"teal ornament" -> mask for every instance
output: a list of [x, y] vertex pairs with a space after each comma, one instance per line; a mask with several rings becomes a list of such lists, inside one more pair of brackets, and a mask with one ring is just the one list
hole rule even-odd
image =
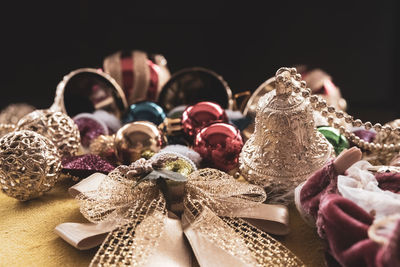
[[138, 121], [148, 121], [158, 125], [162, 123], [166, 117], [166, 115], [163, 109], [158, 105], [152, 102], [151, 102], [145, 101], [147, 102], [142, 102], [133, 104], [130, 106], [128, 111], [123, 118], [123, 123], [128, 123]]
[[318, 127], [318, 131], [322, 134], [323, 134], [325, 138], [329, 141], [334, 148], [336, 155], [338, 155], [345, 149], [349, 148], [349, 143], [347, 139], [342, 135], [340, 133], [338, 130], [332, 127], [324, 126], [320, 126], [322, 127]]

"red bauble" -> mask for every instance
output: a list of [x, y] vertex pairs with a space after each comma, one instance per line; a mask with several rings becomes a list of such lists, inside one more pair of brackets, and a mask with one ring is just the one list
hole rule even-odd
[[198, 131], [200, 131], [204, 127], [217, 122], [228, 122], [227, 116], [223, 108], [217, 104], [212, 102], [200, 102], [192, 106], [186, 108], [182, 115], [182, 124], [183, 130], [188, 136], [194, 138]]
[[237, 167], [239, 155], [243, 146], [243, 141], [239, 130], [232, 125], [225, 123], [215, 123], [202, 129], [196, 136], [194, 144], [194, 150], [202, 156], [204, 164], [224, 171], [229, 171]]

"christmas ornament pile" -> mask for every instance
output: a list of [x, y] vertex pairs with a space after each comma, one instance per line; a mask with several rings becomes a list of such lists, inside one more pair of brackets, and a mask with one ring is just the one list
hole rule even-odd
[[[204, 246], [212, 253], [213, 248], [220, 249], [230, 255], [232, 264], [297, 266], [303, 263], [277, 241], [250, 224], [255, 221], [273, 222], [275, 226], [262, 229], [275, 234], [287, 234], [287, 207], [279, 205], [293, 202], [294, 189], [338, 154], [353, 145], [362, 148], [365, 157], [381, 164], [398, 163], [400, 131], [398, 121], [385, 126], [356, 120], [345, 112], [346, 102], [327, 74], [319, 70], [308, 71], [302, 67], [300, 72], [305, 76], [305, 82], [295, 68], [281, 68], [252, 94], [240, 93], [234, 96], [226, 81], [213, 71], [202, 68], [189, 68], [170, 75], [165, 58], [160, 55], [149, 55], [140, 51], [116, 53], [105, 59], [103, 69], [78, 69], [66, 75], [56, 88], [54, 104], [48, 109], [38, 111], [25, 104], [11, 105], [0, 113], [0, 187], [6, 195], [24, 201], [38, 197], [52, 188], [62, 175], [83, 181], [70, 189], [71, 194], [80, 200], [81, 210], [87, 219], [99, 225], [96, 234], [109, 234], [91, 264], [98, 265], [126, 262], [142, 265], [148, 258], [152, 247], [163, 242], [162, 235], [168, 223], [177, 223], [180, 232], [184, 231], [195, 253], [197, 248]], [[81, 239], [66, 225], [55, 230], [68, 242], [79, 248]], [[113, 248], [114, 244], [124, 246], [125, 239], [139, 246], [126, 248], [127, 255]], [[209, 265], [205, 254], [199, 253], [196, 257], [201, 266]], [[206, 235], [208, 242], [197, 240], [192, 234]], [[239, 103], [239, 96], [250, 96], [243, 103]], [[264, 250], [273, 255], [274, 259], [259, 252]], [[182, 254], [187, 255], [189, 250], [182, 248]], [[257, 237], [249, 237], [249, 232], [253, 233]], [[175, 216], [171, 222], [170, 212]], [[247, 180], [239, 183], [238, 178]]]

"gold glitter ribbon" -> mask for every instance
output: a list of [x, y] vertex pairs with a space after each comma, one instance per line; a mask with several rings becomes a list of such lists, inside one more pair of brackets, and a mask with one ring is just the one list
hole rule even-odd
[[[202, 169], [189, 174], [187, 182], [181, 184], [184, 190], [179, 190], [179, 183], [175, 183], [168, 189], [173, 196], [166, 201], [165, 193], [155, 181], [146, 181], [136, 184], [136, 180], [128, 178], [118, 167], [107, 176], [96, 174], [87, 181], [71, 190], [76, 193], [82, 192], [76, 196], [80, 203], [81, 213], [90, 221], [97, 224], [85, 228], [82, 224], [65, 223], [57, 226], [56, 232], [68, 242], [79, 248], [78, 241], [88, 242], [88, 238], [97, 238], [112, 229], [91, 262], [91, 266], [159, 266], [192, 266], [190, 247], [191, 247], [199, 265], [208, 266], [304, 266], [302, 262], [284, 246], [260, 229], [280, 234], [287, 233], [287, 210], [282, 206], [262, 204], [266, 198], [264, 190], [258, 186], [239, 182], [226, 173], [213, 169]], [[183, 210], [181, 221], [169, 211], [167, 207], [178, 213]], [[96, 190], [85, 191], [85, 187], [93, 189], [93, 184], [99, 183], [100, 176], [102, 180]], [[190, 248], [183, 237], [183, 232], [189, 242]]]

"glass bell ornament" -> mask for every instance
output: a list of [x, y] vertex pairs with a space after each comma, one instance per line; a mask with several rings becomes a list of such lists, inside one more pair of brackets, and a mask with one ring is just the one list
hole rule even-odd
[[248, 181], [265, 187], [268, 194], [270, 202], [281, 203], [288, 203], [292, 201], [294, 188], [311, 174], [322, 166], [334, 153], [332, 147], [322, 134], [318, 132], [315, 126], [313, 115], [313, 109], [308, 99], [294, 92], [305, 86], [295, 68], [282, 68], [277, 71], [273, 89], [260, 98], [256, 109], [255, 130], [245, 144], [240, 155], [240, 171]]
[[212, 101], [217, 103], [224, 109], [232, 109], [233, 107], [234, 101], [232, 97], [232, 92], [227, 82], [219, 75], [211, 70], [199, 67], [195, 67], [193, 68], [189, 68], [183, 69], [173, 74], [166, 84], [162, 88], [159, 96], [158, 103], [163, 107], [166, 112], [168, 112], [178, 106], [185, 105], [193, 105], [202, 101]]
[[82, 68], [73, 71], [66, 75], [63, 79], [57, 86], [54, 102], [50, 109], [68, 114], [69, 116], [73, 117], [81, 113], [91, 113], [97, 110], [105, 110], [119, 119], [128, 106], [124, 92], [118, 83], [108, 74], [99, 69], [87, 68]]

